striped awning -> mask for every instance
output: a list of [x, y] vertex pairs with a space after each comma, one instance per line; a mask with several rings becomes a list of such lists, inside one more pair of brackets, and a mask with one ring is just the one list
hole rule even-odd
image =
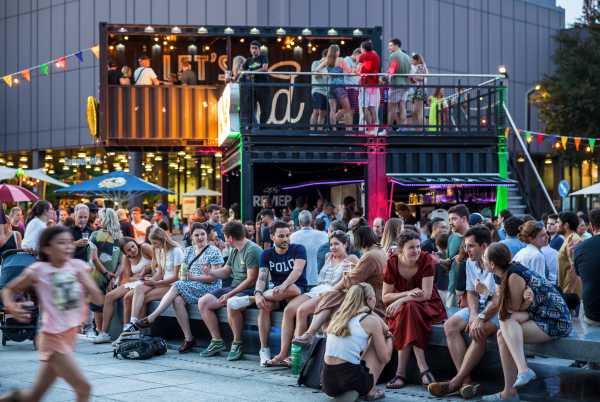
[[517, 183], [515, 180], [503, 178], [496, 174], [485, 173], [475, 174], [422, 174], [391, 173], [387, 174], [390, 181], [397, 185], [405, 187], [447, 187], [451, 186], [470, 187], [484, 187], [513, 186]]

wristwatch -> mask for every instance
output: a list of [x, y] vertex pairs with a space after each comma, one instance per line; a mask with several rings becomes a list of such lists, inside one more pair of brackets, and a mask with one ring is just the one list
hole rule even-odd
[[478, 318], [481, 320], [485, 320], [485, 313], [482, 312], [478, 314]]

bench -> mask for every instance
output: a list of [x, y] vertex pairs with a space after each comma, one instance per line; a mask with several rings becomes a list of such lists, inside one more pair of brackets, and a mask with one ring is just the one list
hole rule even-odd
[[[600, 327], [590, 326], [576, 319], [573, 324], [573, 330], [569, 336], [541, 344], [525, 344], [525, 354], [540, 356], [600, 363]], [[435, 346], [448, 347], [442, 324], [435, 324], [428, 344]], [[257, 327], [258, 309], [248, 308], [244, 315], [246, 327]], [[274, 311], [271, 317], [273, 328], [281, 328], [283, 313], [279, 311]], [[201, 320], [200, 313], [195, 305], [188, 305], [188, 312], [191, 320]], [[220, 323], [228, 324], [226, 308], [221, 308], [216, 312]], [[488, 350], [496, 352], [498, 347], [495, 337], [489, 337], [488, 342]], [[171, 306], [161, 315], [167, 317], [175, 317], [175, 310]], [[279, 345], [279, 340], [271, 332], [273, 346]], [[158, 302], [152, 302], [149, 306], [150, 312], [158, 306]], [[448, 310], [448, 317], [459, 309], [452, 308]]]
[[[578, 320], [573, 322], [573, 329], [570, 335], [564, 338], [560, 338], [541, 344], [525, 344], [525, 354], [540, 356], [599, 363], [600, 361], [600, 327], [596, 327], [590, 326]], [[433, 326], [433, 331], [429, 343], [431, 345], [447, 347], [447, 343], [442, 324], [437, 324]], [[497, 351], [497, 343], [495, 337], [490, 337], [487, 344], [488, 350]], [[452, 308], [447, 310], [449, 317], [459, 309]]]

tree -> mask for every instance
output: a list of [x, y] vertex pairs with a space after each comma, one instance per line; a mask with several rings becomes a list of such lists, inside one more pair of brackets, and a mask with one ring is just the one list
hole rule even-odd
[[553, 73], [545, 76], [540, 84], [542, 88], [537, 94], [534, 100], [539, 108], [541, 120], [545, 127], [545, 131], [567, 135], [571, 134], [584, 137], [600, 137], [600, 26], [596, 22], [598, 17], [593, 17], [587, 22], [580, 22], [570, 29], [559, 32], [555, 37], [558, 45], [553, 57], [556, 67]]

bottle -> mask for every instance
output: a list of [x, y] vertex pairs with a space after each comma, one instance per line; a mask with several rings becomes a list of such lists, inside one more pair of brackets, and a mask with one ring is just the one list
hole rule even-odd
[[292, 344], [291, 349], [291, 371], [293, 375], [299, 375], [302, 367], [302, 347], [298, 345], [294, 344]]
[[188, 278], [188, 267], [186, 263], [182, 263], [180, 267], [179, 276], [179, 280], [187, 280]]

